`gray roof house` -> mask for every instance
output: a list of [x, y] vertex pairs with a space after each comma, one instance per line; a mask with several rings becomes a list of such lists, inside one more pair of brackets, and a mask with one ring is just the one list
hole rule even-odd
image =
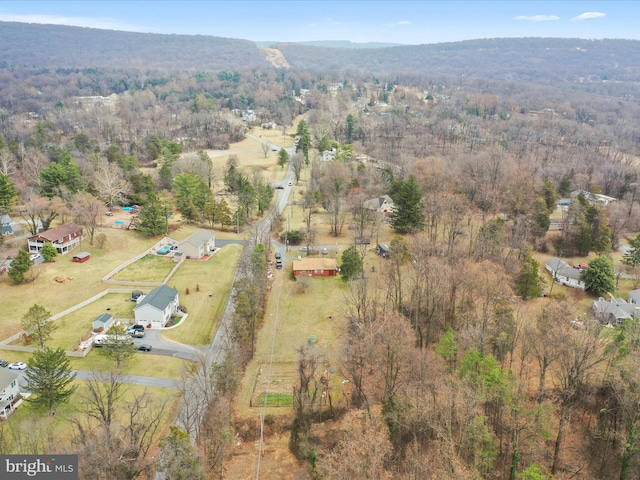
[[390, 196], [386, 195], [381, 196], [365, 201], [363, 205], [366, 209], [375, 211], [379, 213], [383, 213], [387, 214], [392, 212], [394, 208], [394, 203]]
[[601, 297], [592, 304], [592, 313], [599, 322], [603, 324], [609, 324], [613, 326], [620, 325], [627, 319], [635, 318], [640, 316], [640, 306], [628, 302], [621, 298], [612, 298], [608, 301]]
[[152, 290], [145, 296], [139, 297], [138, 303], [134, 309], [135, 323], [147, 326], [151, 328], [161, 328], [165, 326], [169, 320], [177, 311], [179, 304], [179, 298], [178, 291], [165, 285], [163, 285]]
[[202, 229], [196, 232], [183, 241], [178, 244], [178, 251], [189, 258], [199, 259], [212, 253], [215, 249], [215, 237], [211, 232]]
[[556, 282], [574, 288], [585, 289], [585, 284], [581, 277], [581, 270], [572, 267], [562, 260], [556, 257], [554, 257], [546, 262], [545, 268], [553, 277]]
[[3, 368], [0, 368], [0, 419], [7, 419], [16, 408], [16, 402], [19, 398], [19, 381], [18, 383], [19, 374], [15, 371]]

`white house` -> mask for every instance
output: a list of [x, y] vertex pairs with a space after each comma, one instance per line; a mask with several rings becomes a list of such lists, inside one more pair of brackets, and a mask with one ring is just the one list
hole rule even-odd
[[336, 149], [332, 148], [331, 152], [326, 150], [321, 153], [321, 161], [331, 161], [335, 160], [336, 154]]
[[612, 298], [608, 301], [601, 297], [592, 303], [592, 312], [596, 319], [600, 321], [603, 324], [609, 324], [613, 326], [622, 325], [624, 320], [638, 317], [640, 311], [640, 307], [621, 298]]
[[199, 259], [214, 252], [215, 248], [215, 236], [210, 232], [202, 229], [193, 234], [183, 241], [178, 244], [178, 252], [190, 258]]
[[617, 201], [616, 198], [600, 194], [596, 194], [586, 191], [577, 189], [571, 192], [571, 197], [575, 197], [581, 194], [592, 204], [600, 204], [606, 206], [610, 203]]
[[163, 285], [154, 289], [144, 296], [139, 297], [137, 306], [134, 309], [135, 323], [153, 328], [162, 328], [177, 311], [179, 304], [179, 298], [178, 291], [165, 285]]
[[558, 258], [554, 257], [546, 262], [545, 269], [551, 273], [556, 282], [574, 288], [585, 289], [585, 284], [581, 277], [581, 270], [572, 267]]
[[7, 419], [15, 409], [17, 400], [19, 399], [19, 381], [18, 383], [19, 374], [14, 371], [3, 368], [0, 368], [0, 419]]

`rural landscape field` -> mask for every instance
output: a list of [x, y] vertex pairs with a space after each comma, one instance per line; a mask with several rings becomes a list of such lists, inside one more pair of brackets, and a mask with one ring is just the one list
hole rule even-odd
[[639, 41], [554, 38], [500, 38], [431, 45], [372, 45], [350, 48], [271, 42], [266, 49], [248, 40], [192, 35], [166, 35], [0, 21], [0, 455], [78, 455], [78, 479], [130, 480], [211, 479], [637, 479], [640, 468], [640, 210]]

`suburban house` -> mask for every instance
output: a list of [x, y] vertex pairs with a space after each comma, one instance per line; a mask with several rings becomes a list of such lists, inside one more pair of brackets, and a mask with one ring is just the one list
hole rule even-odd
[[68, 223], [63, 225], [37, 234], [28, 238], [28, 248], [30, 253], [40, 253], [43, 244], [50, 241], [57, 250], [59, 254], [66, 254], [74, 248], [79, 245], [83, 237], [83, 229], [74, 223]]
[[11, 226], [11, 217], [7, 214], [5, 214], [0, 216], [0, 228], [1, 234], [2, 236], [6, 236], [13, 235], [13, 230]]
[[338, 270], [336, 259], [328, 258], [307, 258], [309, 257], [293, 261], [293, 272], [295, 277], [304, 276], [311, 276], [315, 277], [328, 276], [337, 276]]
[[90, 253], [88, 252], [80, 252], [72, 256], [72, 261], [76, 263], [83, 263], [89, 260], [90, 258]]
[[199, 230], [178, 244], [178, 252], [184, 255], [188, 258], [192, 258], [199, 259], [205, 256], [207, 256], [214, 252], [215, 248], [215, 236], [210, 232], [206, 230]]
[[321, 161], [331, 161], [335, 160], [336, 153], [336, 149], [332, 148], [331, 152], [326, 150], [321, 153]]
[[614, 202], [617, 200], [616, 198], [600, 194], [595, 194], [587, 191], [581, 190], [575, 190], [570, 193], [572, 198], [577, 196], [583, 194], [586, 199], [592, 204], [600, 204], [606, 206], [610, 203]]
[[16, 407], [16, 403], [19, 399], [19, 381], [18, 383], [19, 374], [14, 371], [0, 367], [0, 419], [7, 419], [12, 414]]
[[101, 332], [105, 332], [109, 330], [114, 323], [114, 319], [112, 315], [105, 313], [95, 318], [92, 323], [92, 327], [94, 331]]
[[592, 303], [592, 313], [597, 320], [604, 325], [609, 324], [613, 326], [622, 325], [625, 319], [630, 319], [640, 316], [640, 306], [628, 302], [621, 298], [612, 298], [608, 301], [601, 297]]
[[154, 289], [147, 294], [138, 298], [138, 303], [134, 309], [135, 323], [153, 328], [161, 328], [165, 326], [170, 319], [177, 311], [179, 304], [179, 300], [178, 291], [165, 285], [163, 285]]
[[545, 268], [553, 277], [556, 282], [573, 288], [585, 289], [585, 284], [581, 277], [581, 270], [573, 267], [556, 257], [554, 257], [546, 262]]
[[378, 197], [365, 201], [363, 205], [366, 209], [370, 210], [387, 215], [393, 212], [394, 207], [394, 203], [390, 196], [386, 195]]

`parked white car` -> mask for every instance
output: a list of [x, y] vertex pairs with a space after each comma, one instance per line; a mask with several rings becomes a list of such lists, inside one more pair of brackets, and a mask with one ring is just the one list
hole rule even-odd
[[26, 370], [27, 366], [26, 363], [22, 362], [14, 362], [12, 363], [8, 364], [6, 368], [14, 370]]

